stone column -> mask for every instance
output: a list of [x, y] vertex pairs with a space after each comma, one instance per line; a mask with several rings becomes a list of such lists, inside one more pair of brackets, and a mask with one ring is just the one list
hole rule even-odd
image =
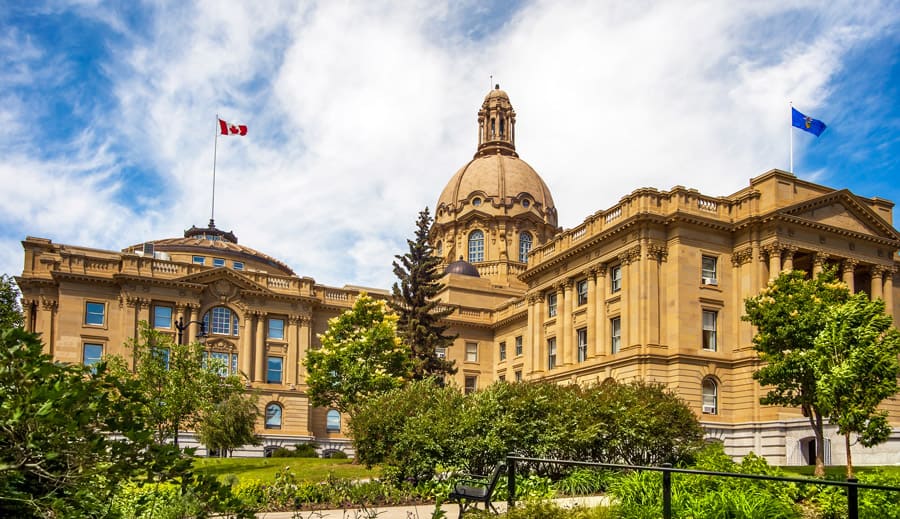
[[893, 290], [894, 290], [892, 278], [894, 274], [894, 268], [888, 268], [884, 274], [884, 283], [883, 298], [885, 302], [886, 313], [896, 322], [896, 318], [894, 315], [894, 311]]
[[534, 295], [535, 300], [534, 304], [535, 308], [535, 326], [533, 330], [532, 353], [532, 372], [536, 374], [543, 373], [546, 362], [544, 338], [544, 308], [546, 304], [546, 296], [542, 293]]
[[768, 245], [765, 249], [769, 257], [769, 279], [772, 280], [776, 279], [779, 275], [781, 271], [781, 248], [776, 245]]
[[288, 315], [287, 339], [288, 343], [287, 348], [287, 355], [285, 361], [285, 383], [292, 389], [296, 387], [297, 381], [298, 370], [300, 359], [298, 349], [298, 325], [300, 317], [296, 315]]
[[311, 327], [312, 321], [311, 316], [300, 316], [298, 321], [299, 327], [298, 347], [299, 359], [300, 359], [298, 367], [298, 379], [301, 383], [305, 383], [306, 379], [306, 370], [303, 361], [306, 357], [311, 345]]
[[140, 305], [141, 306], [137, 307], [138, 313], [138, 321], [143, 321], [147, 323], [153, 325], [150, 322], [150, 306], [151, 300], [144, 298], [140, 298]]
[[813, 276], [816, 276], [824, 271], [829, 255], [820, 251], [815, 254], [813, 266]]
[[842, 274], [843, 282], [848, 286], [850, 293], [855, 293], [854, 279], [855, 269], [856, 265], [858, 264], [858, 260], [852, 259], [845, 259], [842, 263]]
[[240, 370], [246, 377], [247, 382], [255, 381], [256, 377], [253, 372], [254, 334], [256, 316], [251, 311], [246, 310], [243, 317], [244, 319], [243, 335], [239, 357]]
[[527, 306], [527, 329], [530, 333], [523, 337], [523, 346], [524, 362], [523, 373], [529, 373], [533, 370], [534, 364], [534, 349], [533, 345], [537, 327], [540, 325], [537, 318], [537, 297], [533, 294], [526, 294], [525, 298]]
[[596, 332], [594, 342], [595, 348], [594, 353], [597, 355], [603, 355], [608, 353], [606, 346], [608, 337], [608, 321], [606, 309], [606, 296], [608, 291], [607, 282], [607, 265], [601, 265], [596, 269], [595, 312]]
[[255, 359], [254, 382], [264, 383], [266, 379], [266, 345], [265, 328], [266, 314], [263, 312], [258, 312], [256, 316], [256, 331], [254, 335], [255, 353]]
[[[185, 322], [189, 323], [187, 332], [189, 333], [188, 338], [189, 342], [193, 342], [197, 337], [199, 333], [199, 324], [195, 321], [199, 321], [199, 307], [192, 304], [185, 305], [184, 313], [185, 311]], [[210, 330], [203, 330], [209, 335]]]
[[42, 297], [35, 324], [35, 331], [41, 334], [41, 338], [44, 345], [43, 351], [48, 354], [53, 355], [55, 351], [55, 331], [54, 327], [55, 317], [58, 307], [58, 301], [51, 299], [47, 299]]
[[871, 300], [883, 299], [883, 275], [886, 267], [879, 265], [874, 265], [871, 269]]
[[25, 330], [30, 333], [34, 333], [33, 325], [34, 305], [34, 300], [27, 300], [23, 298], [20, 302], [23, 311], [24, 325]]
[[646, 284], [646, 291], [648, 295], [646, 302], [646, 314], [642, 320], [644, 324], [644, 335], [646, 339], [645, 347], [661, 344], [661, 314], [662, 296], [660, 292], [662, 264], [667, 258], [667, 248], [663, 245], [649, 245], [648, 257], [651, 261], [647, 262], [648, 274]]
[[[588, 345], [587, 353], [588, 359], [596, 353], [598, 345], [598, 337], [596, 329], [596, 272], [594, 268], [584, 271], [587, 282], [587, 296], [586, 319], [586, 325]], [[593, 348], [589, 345], [594, 344]]]
[[574, 332], [572, 323], [573, 303], [573, 279], [566, 279], [560, 286], [560, 294], [562, 301], [558, 301], [558, 307], [561, 307], [562, 312], [560, 317], [557, 321], [558, 361], [558, 366], [573, 364], [575, 360], [573, 352]]

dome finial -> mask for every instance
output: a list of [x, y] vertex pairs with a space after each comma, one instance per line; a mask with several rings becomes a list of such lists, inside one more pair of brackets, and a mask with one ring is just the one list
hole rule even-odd
[[482, 106], [478, 113], [479, 133], [479, 145], [475, 156], [500, 153], [506, 155], [517, 156], [515, 149], [515, 112], [505, 91], [500, 89], [500, 84], [496, 83], [493, 89], [486, 95]]

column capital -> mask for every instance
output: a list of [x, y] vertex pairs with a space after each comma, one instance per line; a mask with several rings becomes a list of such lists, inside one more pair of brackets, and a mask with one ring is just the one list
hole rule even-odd
[[658, 263], [666, 262], [668, 253], [667, 246], [661, 243], [652, 243], [647, 246], [648, 258], [655, 259]]
[[814, 262], [817, 265], [823, 266], [830, 259], [830, 255], [822, 251], [815, 251]]
[[749, 263], [752, 259], [752, 248], [750, 247], [734, 252], [731, 258], [733, 267], [738, 267], [744, 264]]
[[641, 255], [641, 245], [635, 245], [635, 246], [619, 254], [618, 257], [621, 262], [626, 265], [632, 262], [632, 261], [639, 260]]
[[761, 246], [760, 250], [770, 256], [777, 254], [780, 258], [784, 246], [776, 241]]
[[884, 274], [888, 269], [886, 266], [882, 265], [873, 265], [871, 268], [871, 275], [874, 277], [880, 277], [884, 275]]
[[856, 269], [854, 268], [859, 264], [859, 260], [851, 258], [842, 259], [841, 266], [843, 272], [852, 272]]

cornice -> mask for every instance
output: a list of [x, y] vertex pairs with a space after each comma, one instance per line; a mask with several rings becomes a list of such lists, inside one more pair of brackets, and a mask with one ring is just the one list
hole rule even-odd
[[138, 276], [128, 274], [114, 274], [112, 278], [120, 284], [125, 283], [138, 283], [156, 286], [180, 288], [189, 290], [200, 293], [207, 285], [203, 284], [180, 281], [172, 279]]

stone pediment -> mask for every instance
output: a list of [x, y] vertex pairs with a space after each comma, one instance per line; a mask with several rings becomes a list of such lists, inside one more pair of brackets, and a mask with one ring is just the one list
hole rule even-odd
[[221, 267], [214, 269], [185, 276], [177, 279], [177, 281], [197, 284], [206, 285], [208, 291], [218, 298], [230, 298], [242, 291], [251, 291], [267, 293], [272, 293], [269, 289], [228, 268]]
[[900, 240], [900, 234], [887, 222], [871, 209], [862, 203], [847, 190], [841, 190], [779, 210], [780, 214], [802, 221], [884, 239], [895, 240]]

